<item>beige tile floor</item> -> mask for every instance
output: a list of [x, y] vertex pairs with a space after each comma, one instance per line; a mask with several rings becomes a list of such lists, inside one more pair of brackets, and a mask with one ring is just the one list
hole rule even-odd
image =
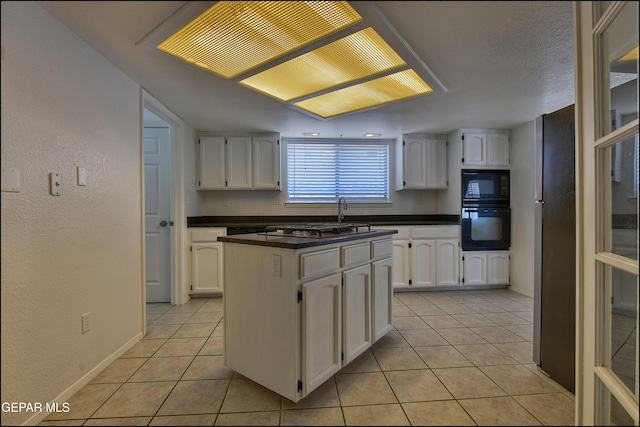
[[295, 404], [225, 367], [223, 356], [223, 298], [194, 298], [185, 305], [147, 304], [147, 336], [114, 362], [69, 400], [70, 412], [50, 415], [41, 425], [418, 425], [574, 425], [574, 395], [538, 371], [532, 359], [533, 300], [507, 289], [486, 290], [414, 292], [394, 293], [394, 329], [303, 400]]

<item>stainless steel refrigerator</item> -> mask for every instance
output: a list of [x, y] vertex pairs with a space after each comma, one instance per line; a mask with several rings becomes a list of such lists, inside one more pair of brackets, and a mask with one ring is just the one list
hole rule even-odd
[[575, 393], [575, 309], [576, 303], [575, 246], [575, 129], [574, 106], [570, 105], [555, 112], [538, 117], [535, 122], [536, 162], [535, 213], [535, 254], [534, 319], [534, 360], [543, 372], [570, 391]]

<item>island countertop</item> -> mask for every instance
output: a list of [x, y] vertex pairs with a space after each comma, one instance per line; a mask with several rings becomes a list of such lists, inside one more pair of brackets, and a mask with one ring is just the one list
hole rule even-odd
[[258, 233], [242, 234], [226, 236], [220, 236], [216, 239], [221, 242], [234, 243], [295, 249], [297, 249], [320, 246], [367, 238], [373, 238], [395, 234], [398, 230], [382, 230], [372, 229], [369, 231], [364, 231], [341, 234], [329, 235], [321, 237], [301, 237], [279, 233]]

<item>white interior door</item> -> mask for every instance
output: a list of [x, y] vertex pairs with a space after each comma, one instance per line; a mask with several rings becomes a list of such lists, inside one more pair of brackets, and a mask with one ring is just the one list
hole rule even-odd
[[170, 214], [171, 210], [170, 189], [171, 182], [170, 163], [170, 127], [144, 127], [144, 156], [145, 160], [144, 175], [145, 197], [145, 242], [146, 302], [171, 302], [171, 221]]

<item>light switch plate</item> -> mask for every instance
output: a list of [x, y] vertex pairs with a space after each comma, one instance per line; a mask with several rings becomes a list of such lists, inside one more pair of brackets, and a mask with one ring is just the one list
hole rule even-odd
[[49, 178], [50, 176], [50, 194], [54, 196], [60, 196], [62, 192], [62, 179], [59, 173], [50, 173]]
[[78, 166], [77, 169], [77, 185], [80, 186], [86, 186], [87, 182], [86, 169]]
[[1, 174], [1, 192], [20, 192], [20, 171], [13, 169], [2, 169]]

